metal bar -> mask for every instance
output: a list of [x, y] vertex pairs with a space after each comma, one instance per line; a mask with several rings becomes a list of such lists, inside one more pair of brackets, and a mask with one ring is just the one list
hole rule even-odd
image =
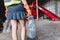
[[57, 13], [58, 9], [57, 10], [58, 7], [57, 0], [53, 0], [55, 1], [55, 11], [56, 15], [58, 15], [58, 11]]
[[36, 10], [37, 14], [36, 12], [37, 17], [37, 21], [39, 17], [38, 16], [38, 6], [37, 8], [38, 4], [38, 0], [36, 0]]

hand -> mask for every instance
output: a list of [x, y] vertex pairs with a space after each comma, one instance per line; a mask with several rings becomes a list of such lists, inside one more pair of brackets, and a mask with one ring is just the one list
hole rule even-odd
[[8, 14], [8, 9], [6, 8], [5, 12], [5, 16], [9, 15]]
[[27, 16], [26, 16], [28, 20], [29, 18], [32, 14], [31, 15], [31, 10], [30, 9], [25, 11], [27, 11]]
[[31, 11], [28, 5], [29, 4], [24, 4], [24, 8], [25, 8], [27, 12], [27, 16], [26, 16], [27, 18], [28, 20], [31, 15]]

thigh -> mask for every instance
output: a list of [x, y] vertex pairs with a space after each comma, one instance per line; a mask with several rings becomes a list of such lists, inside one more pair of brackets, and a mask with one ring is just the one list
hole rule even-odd
[[17, 29], [18, 25], [17, 21], [15, 20], [11, 20], [12, 29]]
[[25, 27], [26, 25], [26, 21], [24, 20], [19, 20], [19, 22], [21, 25], [21, 27]]

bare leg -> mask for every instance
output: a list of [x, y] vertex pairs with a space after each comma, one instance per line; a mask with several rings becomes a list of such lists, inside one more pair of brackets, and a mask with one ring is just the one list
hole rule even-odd
[[19, 20], [19, 21], [21, 25], [21, 29], [22, 27], [21, 32], [21, 40], [26, 40], [26, 29], [25, 24], [26, 24], [24, 20]]
[[11, 20], [12, 30], [12, 39], [14, 40], [18, 40], [17, 31], [17, 27], [18, 25], [16, 20]]

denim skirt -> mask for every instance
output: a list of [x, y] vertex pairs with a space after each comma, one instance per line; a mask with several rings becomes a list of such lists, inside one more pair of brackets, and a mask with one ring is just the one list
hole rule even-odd
[[21, 4], [13, 5], [8, 7], [8, 14], [7, 19], [12, 20], [10, 19], [18, 20], [22, 19], [26, 19], [26, 12], [24, 8], [22, 3], [19, 3]]

